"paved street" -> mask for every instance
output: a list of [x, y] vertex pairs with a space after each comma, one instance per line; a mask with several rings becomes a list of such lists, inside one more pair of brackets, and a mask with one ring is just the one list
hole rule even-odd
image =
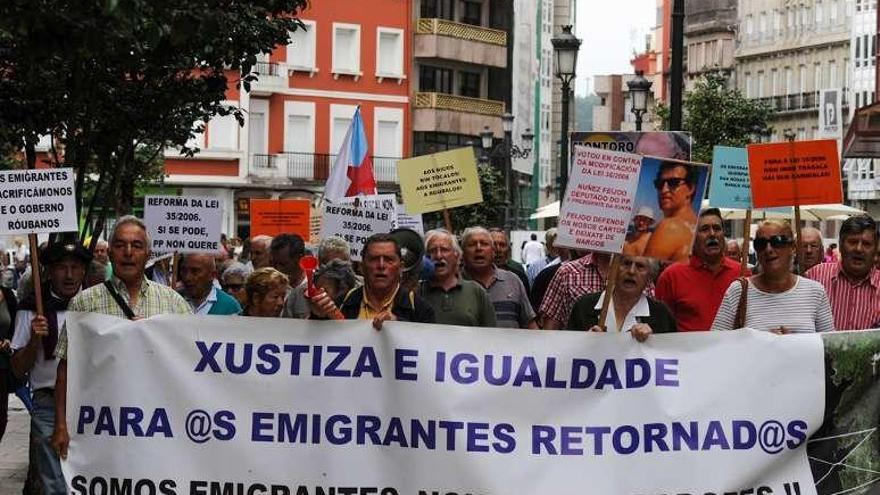
[[0, 495], [7, 495], [20, 494], [26, 475], [28, 459], [28, 448], [29, 416], [18, 398], [10, 394], [9, 409], [9, 422], [6, 432], [0, 445]]

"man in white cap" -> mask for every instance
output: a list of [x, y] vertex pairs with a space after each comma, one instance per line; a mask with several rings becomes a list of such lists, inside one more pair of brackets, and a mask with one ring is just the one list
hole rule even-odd
[[623, 254], [633, 256], [642, 256], [646, 246], [651, 236], [651, 228], [655, 220], [654, 212], [649, 206], [641, 206], [633, 219], [634, 230], [628, 234], [624, 245]]

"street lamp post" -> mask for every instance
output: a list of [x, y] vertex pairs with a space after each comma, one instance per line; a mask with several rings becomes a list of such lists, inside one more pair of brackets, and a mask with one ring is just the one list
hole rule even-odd
[[551, 40], [556, 57], [555, 75], [562, 82], [562, 123], [561, 144], [562, 158], [560, 162], [560, 201], [564, 198], [565, 190], [568, 182], [570, 153], [568, 149], [569, 145], [569, 134], [568, 136], [570, 101], [570, 86], [576, 75], [576, 64], [578, 51], [582, 41], [572, 34], [572, 25], [562, 26], [562, 32]]
[[[504, 160], [504, 181], [508, 196], [507, 205], [505, 209], [505, 227], [510, 228], [519, 227], [519, 209], [517, 205], [518, 180], [514, 188], [513, 182], [512, 158], [528, 159], [531, 154], [534, 135], [528, 127], [521, 136], [521, 147], [512, 142], [512, 135], [514, 116], [506, 112], [502, 118], [504, 137], [503, 142], [493, 146], [494, 134], [486, 125], [480, 135], [480, 139], [483, 152], [480, 158], [482, 162], [487, 163], [494, 158]], [[511, 215], [511, 207], [516, 213]]]
[[642, 131], [642, 117], [647, 111], [648, 98], [649, 92], [652, 86], [652, 82], [645, 78], [642, 71], [637, 71], [634, 78], [627, 82], [631, 99], [631, 111], [635, 116], [636, 131]]

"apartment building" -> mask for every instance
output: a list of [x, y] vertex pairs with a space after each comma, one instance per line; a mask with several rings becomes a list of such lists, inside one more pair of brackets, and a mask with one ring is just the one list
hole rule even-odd
[[[877, 0], [855, 0], [850, 42], [850, 58], [852, 62], [848, 99], [855, 104], [850, 109], [850, 122], [857, 109], [876, 102], [876, 77], [877, 21]], [[844, 176], [847, 186], [845, 193], [852, 205], [867, 211], [875, 217], [880, 216], [880, 172], [880, 162], [876, 159], [850, 159], [844, 163]]]
[[686, 66], [685, 91], [691, 90], [696, 82], [708, 71], [720, 71], [731, 76], [734, 68], [734, 53], [736, 48], [737, 0], [689, 0], [685, 5], [684, 31], [686, 51]]
[[[850, 50], [850, 29], [854, 3], [850, 0], [740, 0], [738, 7], [739, 29], [738, 38], [739, 44], [736, 54], [736, 84], [746, 97], [764, 101], [777, 112], [770, 124], [773, 130], [772, 140], [781, 141], [786, 130], [793, 132], [798, 140], [812, 139], [818, 136], [819, 92], [824, 89], [840, 88], [846, 96], [849, 82]], [[848, 106], [848, 99], [844, 97], [844, 112]]]
[[[207, 123], [205, 132], [193, 142], [203, 150], [192, 158], [182, 158], [172, 151], [166, 153], [166, 185], [188, 194], [220, 197], [229, 210], [224, 212], [224, 232], [244, 237], [248, 235], [250, 198], [304, 198], [317, 200], [356, 109], [360, 105], [369, 144], [369, 150], [380, 191], [396, 191], [396, 164], [400, 158], [410, 155], [410, 97], [412, 46], [412, 0], [374, 0], [368, 8], [351, 8], [351, 3], [343, 0], [325, 0], [313, 3], [300, 16], [307, 28], [291, 33], [289, 45], [279, 47], [259, 60], [255, 68], [260, 77], [248, 93], [231, 86], [227, 92], [227, 102], [247, 111], [243, 128], [232, 117], [215, 117]], [[230, 81], [236, 80], [238, 75], [230, 74]]]

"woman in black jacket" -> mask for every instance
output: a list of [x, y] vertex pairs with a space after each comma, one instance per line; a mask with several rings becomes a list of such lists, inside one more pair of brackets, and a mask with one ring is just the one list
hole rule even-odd
[[6, 429], [8, 418], [8, 394], [16, 391], [12, 389], [15, 382], [11, 367], [11, 340], [13, 335], [15, 318], [17, 307], [16, 295], [8, 288], [0, 287], [0, 324], [0, 440], [1, 442]]

